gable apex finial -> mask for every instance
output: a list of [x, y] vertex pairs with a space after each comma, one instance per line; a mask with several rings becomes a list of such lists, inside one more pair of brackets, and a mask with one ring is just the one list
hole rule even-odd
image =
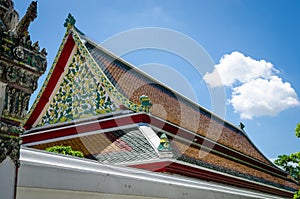
[[68, 16], [65, 21], [64, 26], [65, 27], [68, 29], [70, 29], [72, 26], [73, 28], [76, 22], [76, 20], [69, 12]]

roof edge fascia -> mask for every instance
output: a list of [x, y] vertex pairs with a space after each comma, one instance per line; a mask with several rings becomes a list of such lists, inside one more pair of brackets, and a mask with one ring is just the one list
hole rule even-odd
[[[72, 51], [75, 44], [72, 35], [69, 30], [67, 30], [60, 45], [51, 67], [45, 80], [33, 104], [30, 109], [30, 110], [25, 119], [22, 125], [25, 129], [30, 129], [41, 113], [43, 109], [48, 102], [50, 96], [53, 91], [54, 88], [49, 88], [47, 84], [55, 86], [60, 76], [63, 72], [65, 66]], [[59, 66], [64, 68], [58, 68]], [[53, 77], [55, 73], [56, 77]]]

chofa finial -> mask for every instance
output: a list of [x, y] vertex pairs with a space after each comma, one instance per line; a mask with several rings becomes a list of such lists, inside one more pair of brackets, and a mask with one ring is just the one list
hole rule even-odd
[[65, 27], [68, 29], [70, 29], [72, 26], [73, 28], [76, 22], [76, 20], [69, 12], [68, 16], [65, 21], [64, 26]]

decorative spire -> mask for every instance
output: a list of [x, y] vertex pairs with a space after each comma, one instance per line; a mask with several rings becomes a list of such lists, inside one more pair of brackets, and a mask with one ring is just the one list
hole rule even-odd
[[37, 2], [35, 1], [33, 1], [29, 6], [25, 15], [18, 24], [16, 28], [16, 33], [18, 37], [21, 37], [25, 35], [28, 35], [28, 29], [30, 24], [37, 16]]
[[15, 7], [14, 6], [14, 2], [11, 0], [0, 0], [0, 5], [7, 9]]
[[13, 33], [11, 32], [15, 31], [17, 25], [19, 21], [19, 16], [18, 12], [14, 9], [14, 3], [10, 0], [0, 0], [0, 31], [3, 32], [8, 32]]
[[65, 27], [68, 29], [70, 29], [72, 26], [73, 28], [76, 22], [76, 20], [69, 12], [68, 16], [65, 21], [64, 26]]

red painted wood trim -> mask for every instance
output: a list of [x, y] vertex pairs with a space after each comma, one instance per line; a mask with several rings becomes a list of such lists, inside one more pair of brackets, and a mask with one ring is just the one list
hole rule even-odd
[[173, 162], [173, 163], [167, 166], [166, 171], [168, 172], [177, 174], [196, 178], [211, 181], [222, 183], [223, 183], [248, 189], [256, 190], [261, 191], [266, 193], [275, 194], [281, 196], [290, 198], [293, 197], [293, 193], [292, 193], [274, 188], [251, 182], [249, 182], [229, 176], [221, 175], [223, 174], [215, 173], [210, 171], [204, 170]]
[[[89, 120], [85, 120], [84, 122], [89, 122], [89, 124], [81, 124], [82, 122], [74, 122], [67, 124], [63, 124], [55, 128], [51, 127], [42, 129], [47, 132], [32, 134], [28, 134], [21, 136], [24, 144], [62, 137], [85, 133], [98, 130], [116, 127], [120, 127], [124, 125], [136, 124], [141, 123], [145, 123], [149, 124], [153, 126], [159, 127], [168, 132], [176, 136], [190, 140], [189, 144], [193, 145], [193, 142], [196, 142], [202, 146], [204, 139], [200, 137], [197, 137], [197, 141], [194, 141], [195, 136], [190, 133], [171, 124], [160, 120], [147, 114], [142, 113], [129, 116], [125, 115], [123, 117], [107, 119], [104, 122], [100, 115], [99, 119]], [[206, 140], [206, 144], [213, 147], [213, 149], [217, 151], [251, 164], [255, 166], [247, 165], [255, 169], [263, 171], [268, 173], [272, 172], [278, 174], [282, 178], [286, 180], [293, 181], [286, 178], [288, 176], [285, 172], [271, 166], [261, 163], [261, 162], [231, 150], [221, 145], [213, 143], [212, 141]], [[63, 129], [59, 129], [59, 127], [66, 127]], [[31, 133], [35, 133], [35, 131], [31, 131]], [[209, 152], [216, 153], [211, 151]]]
[[[260, 170], [264, 172], [272, 172], [277, 174], [281, 176], [286, 180], [287, 173], [274, 167], [265, 164], [257, 160], [253, 159], [233, 150], [228, 149], [228, 148], [221, 145], [210, 140], [205, 140], [205, 142], [204, 142], [204, 138], [192, 134], [169, 123], [165, 122], [153, 117], [151, 117], [150, 120], [150, 124], [154, 126], [160, 127], [164, 130], [174, 135], [174, 136], [178, 136], [187, 140], [191, 142], [187, 143], [197, 148], [198, 146], [192, 144], [194, 143], [198, 143], [199, 145], [203, 145], [203, 142], [209, 148], [210, 148], [218, 152], [220, 152], [248, 163], [254, 165], [254, 166], [248, 165], [249, 166], [256, 169]], [[214, 151], [210, 151], [210, 152], [215, 153]], [[220, 155], [219, 153], [216, 155]], [[228, 158], [227, 155], [226, 158]], [[196, 140], [194, 139], [197, 138]]]
[[131, 165], [127, 166], [130, 167], [135, 168], [142, 169], [150, 171], [159, 172], [165, 172], [167, 171], [166, 167], [173, 163], [171, 162], [173, 161], [164, 161], [160, 162], [157, 162], [141, 164]]
[[[55, 128], [42, 128], [47, 131], [42, 133], [31, 131], [34, 133], [21, 136], [24, 144], [67, 136], [85, 133], [98, 130], [133, 124], [146, 123], [156, 126], [161, 127], [165, 130], [178, 136], [183, 137], [189, 140], [193, 140], [194, 136], [182, 129], [177, 128], [171, 124], [162, 121], [147, 114], [140, 113], [142, 114], [127, 115], [109, 118], [102, 118], [100, 117], [93, 120], [86, 120], [79, 123], [74, 122], [67, 124], [63, 124]], [[274, 193], [281, 196], [290, 197], [291, 193], [274, 188], [247, 182], [243, 180], [225, 176], [224, 175], [180, 164], [169, 161], [159, 162], [143, 164], [130, 165], [130, 167], [138, 168], [158, 172], [168, 172], [201, 179], [230, 184], [231, 185], [262, 191], [268, 193]], [[265, 167], [272, 171], [276, 171], [286, 180], [286, 174], [276, 169], [258, 162], [252, 162], [259, 167]], [[223, 152], [228, 152], [226, 148], [220, 145], [213, 149]], [[239, 156], [234, 153], [230, 151], [229, 155], [235, 157]], [[242, 156], [245, 161], [249, 161], [253, 159]], [[63, 127], [65, 128], [58, 128]]]
[[70, 33], [65, 44], [55, 67], [47, 85], [38, 102], [35, 108], [28, 119], [23, 127], [28, 130], [29, 129], [30, 129], [39, 116], [41, 112], [44, 108], [48, 101], [60, 77], [63, 72], [75, 44], [71, 34]]
[[250, 189], [280, 196], [292, 198], [293, 194], [287, 191], [279, 190], [275, 188], [270, 187], [258, 184], [233, 177], [210, 171], [199, 168], [197, 168], [186, 165], [171, 161], [162, 161], [160, 162], [148, 163], [133, 165], [129, 165], [129, 167], [137, 168], [157, 172], [167, 172], [195, 178], [203, 180], [211, 181], [243, 188]]
[[[44, 132], [46, 130], [47, 132], [40, 133], [23, 135], [22, 138], [24, 144], [62, 137], [85, 133], [98, 130], [116, 127], [120, 127], [124, 125], [136, 124], [141, 123], [145, 123], [162, 128], [164, 130], [174, 135], [192, 141], [189, 143], [195, 147], [199, 147], [193, 144], [193, 142], [196, 142], [202, 146], [204, 139], [200, 137], [197, 137], [197, 141], [194, 140], [195, 136], [190, 133], [171, 124], [160, 120], [147, 114], [142, 113], [129, 116], [125, 115], [123, 117], [115, 118], [108, 119], [104, 121], [100, 117], [93, 120], [87, 120], [84, 122], [90, 122], [89, 124], [85, 124], [77, 123], [73, 122], [68, 124], [69, 125], [64, 124], [58, 127], [66, 127], [63, 129], [55, 128], [51, 127], [47, 128], [43, 128]], [[261, 162], [231, 150], [221, 145], [213, 143], [212, 141], [206, 140], [206, 145], [213, 146], [212, 148], [217, 151], [228, 155], [234, 158], [237, 158], [243, 161], [252, 164], [248, 166], [261, 171], [268, 173], [272, 172], [278, 174], [282, 179], [290, 181], [296, 183], [288, 178], [287, 180], [287, 175], [285, 172], [271, 166], [261, 163]], [[215, 151], [209, 151], [212, 153], [216, 153]], [[34, 133], [34, 131], [30, 132]]]
[[116, 127], [119, 127], [136, 123], [136, 124], [140, 123], [144, 123], [148, 122], [149, 116], [144, 114], [136, 114], [138, 115], [127, 116], [116, 118], [106, 119], [108, 120], [102, 121], [96, 120], [91, 122], [87, 124], [75, 123], [71, 123], [70, 125], [66, 126], [59, 126], [65, 128], [60, 128], [58, 127], [56, 128], [50, 127], [42, 130], [47, 132], [36, 133], [32, 132], [33, 133], [23, 135], [22, 138], [23, 144], [26, 144], [34, 142], [43, 141], [50, 139], [54, 139], [56, 138], [75, 135], [94, 131]]

